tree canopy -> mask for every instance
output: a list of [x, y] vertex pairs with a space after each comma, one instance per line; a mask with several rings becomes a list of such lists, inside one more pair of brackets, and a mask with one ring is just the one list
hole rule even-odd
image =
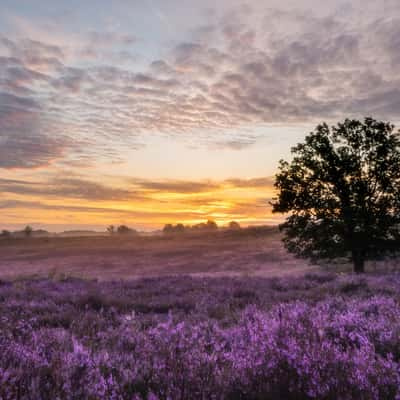
[[284, 242], [287, 249], [296, 255], [314, 260], [331, 259], [348, 256], [353, 263], [355, 272], [364, 272], [364, 261], [388, 254], [395, 254], [400, 248], [400, 134], [391, 123], [367, 118], [363, 121], [348, 119], [330, 128], [326, 123], [320, 125], [306, 137], [304, 142], [292, 148], [293, 160], [289, 162], [281, 160], [275, 183], [278, 195], [273, 204], [273, 212], [288, 213], [286, 220], [280, 227], [284, 234]]

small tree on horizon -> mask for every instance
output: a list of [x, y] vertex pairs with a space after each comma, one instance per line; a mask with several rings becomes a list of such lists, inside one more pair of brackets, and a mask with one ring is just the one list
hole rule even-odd
[[117, 229], [117, 233], [121, 235], [131, 234], [137, 234], [137, 231], [134, 229], [127, 227], [129, 226], [123, 225], [119, 225]]
[[218, 225], [217, 224], [214, 220], [208, 219], [206, 224], [206, 228], [209, 230], [216, 230], [218, 229]]
[[231, 221], [228, 226], [229, 229], [232, 230], [240, 230], [241, 228], [240, 224], [236, 221]]
[[173, 225], [169, 223], [167, 225], [166, 223], [163, 229], [163, 233], [168, 234], [172, 233], [174, 229]]
[[115, 226], [113, 225], [109, 225], [107, 228], [107, 232], [111, 235], [115, 234]]
[[23, 231], [26, 237], [30, 237], [32, 235], [33, 229], [31, 226], [27, 225], [24, 229]]
[[288, 213], [286, 220], [280, 227], [284, 234], [284, 244], [287, 249], [298, 256], [310, 259], [314, 261], [347, 257], [352, 261], [356, 273], [364, 272], [365, 261], [378, 258], [387, 254], [394, 254], [400, 250], [400, 143], [399, 132], [395, 132], [392, 124], [367, 118], [363, 122], [349, 119], [330, 128], [326, 123], [321, 124], [305, 138], [305, 142], [292, 148], [293, 159], [290, 163], [280, 160], [280, 170], [276, 177], [275, 186], [278, 191], [278, 197], [273, 204], [273, 212]]
[[185, 227], [182, 223], [178, 223], [175, 227], [175, 231], [178, 233], [185, 233]]

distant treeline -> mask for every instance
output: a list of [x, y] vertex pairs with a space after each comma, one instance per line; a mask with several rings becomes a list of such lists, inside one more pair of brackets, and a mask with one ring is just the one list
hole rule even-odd
[[115, 225], [109, 225], [107, 228], [107, 232], [112, 235], [114, 234], [125, 235], [129, 234], [132, 235], [138, 235], [138, 231], [125, 225], [113, 226]]
[[20, 237], [24, 237], [22, 236], [29, 237], [33, 235], [31, 234], [35, 234], [35, 236], [45, 236], [49, 234], [50, 233], [45, 230], [40, 229], [38, 230], [33, 230], [32, 226], [27, 225], [23, 230], [17, 231], [12, 232], [8, 230], [2, 230], [0, 234], [0, 237], [5, 238]]
[[254, 236], [269, 234], [272, 231], [276, 230], [276, 227], [270, 226], [251, 226], [242, 228], [238, 222], [232, 220], [228, 225], [218, 226], [214, 220], [209, 220], [205, 222], [192, 225], [185, 225], [181, 223], [173, 224], [166, 224], [161, 231], [150, 232], [147, 234], [125, 225], [109, 225], [105, 232], [85, 231], [64, 231], [60, 233], [52, 233], [42, 229], [34, 229], [28, 225], [24, 229], [16, 231], [0, 230], [0, 240], [19, 238], [71, 237], [86, 236], [103, 236], [107, 235], [116, 236], [149, 236], [162, 234], [167, 235], [174, 235], [194, 233], [209, 233], [218, 232], [222, 234], [245, 236], [249, 235]]
[[[181, 223], [175, 225], [171, 224], [166, 224], [163, 229], [163, 234], [176, 234], [192, 232], [210, 232], [215, 231], [219, 229], [215, 221], [209, 219], [207, 222], [195, 224], [196, 225], [186, 225], [186, 226]], [[240, 224], [235, 221], [231, 221], [228, 225], [228, 229], [233, 230], [237, 230], [241, 229]]]
[[[45, 237], [52, 237], [85, 236], [100, 236], [105, 234], [101, 232], [78, 230], [66, 231], [58, 233], [51, 233], [45, 230], [41, 229], [34, 229], [28, 225], [23, 229], [18, 231], [0, 230], [0, 239], [14, 238]], [[107, 234], [130, 235], [139, 235], [138, 231], [125, 225], [113, 226], [115, 225], [109, 225], [106, 229]]]

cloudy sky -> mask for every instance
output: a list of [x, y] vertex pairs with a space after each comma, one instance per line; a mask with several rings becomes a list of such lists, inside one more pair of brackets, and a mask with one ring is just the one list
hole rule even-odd
[[321, 121], [333, 123], [345, 118], [370, 116], [398, 123], [400, 117], [400, 0], [267, 0], [263, 1], [125, 0], [0, 0], [0, 228], [14, 229], [28, 224], [52, 230], [86, 228], [103, 230], [106, 225], [123, 223], [143, 229], [157, 228], [168, 222], [196, 223], [212, 217], [221, 225], [233, 219], [245, 224], [275, 223], [278, 217], [271, 215], [268, 203], [273, 195], [273, 178], [279, 159], [290, 157], [290, 149]]

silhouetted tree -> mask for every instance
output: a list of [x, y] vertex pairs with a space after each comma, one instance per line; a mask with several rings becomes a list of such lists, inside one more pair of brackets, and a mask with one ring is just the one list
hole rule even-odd
[[207, 229], [207, 227], [206, 223], [202, 222], [203, 223], [194, 224], [196, 225], [191, 226], [191, 230], [198, 231], [203, 231]]
[[214, 220], [211, 220], [209, 219], [206, 224], [206, 228], [209, 230], [214, 230], [218, 229], [218, 226]]
[[280, 171], [276, 176], [275, 186], [279, 194], [273, 205], [273, 212], [290, 213], [285, 222], [280, 227], [284, 234], [284, 242], [287, 249], [299, 256], [317, 260], [349, 257], [353, 263], [355, 273], [364, 272], [365, 260], [396, 252], [400, 249], [400, 143], [399, 132], [395, 132], [392, 124], [367, 118], [363, 122], [347, 119], [342, 123], [330, 128], [325, 123], [320, 125], [306, 137], [305, 141], [292, 149], [293, 159], [291, 163], [281, 160]]
[[134, 229], [127, 227], [129, 226], [124, 225], [120, 225], [119, 227], [118, 225], [117, 232], [119, 234], [125, 235], [128, 234], [132, 235], [135, 234], [136, 236], [137, 232], [135, 229]]
[[179, 223], [175, 225], [175, 226], [171, 224], [166, 224], [163, 229], [163, 233], [167, 234], [184, 233], [186, 232], [186, 228], [185, 227], [182, 223]]
[[115, 226], [113, 225], [109, 225], [107, 228], [107, 232], [111, 235], [113, 235], [115, 232]]
[[239, 223], [235, 221], [231, 221], [228, 226], [229, 229], [232, 230], [237, 230], [241, 229], [240, 225]]
[[204, 222], [193, 225], [190, 229], [194, 231], [204, 231], [204, 232], [216, 230], [218, 229], [216, 222], [210, 219], [205, 223]]
[[175, 228], [175, 232], [179, 233], [183, 233], [185, 232], [185, 228], [183, 224], [182, 223], [178, 223]]
[[32, 234], [33, 230], [31, 226], [27, 225], [24, 229], [23, 231], [26, 237], [30, 237]]
[[172, 224], [166, 224], [163, 229], [163, 233], [168, 234], [173, 233], [173, 229], [174, 229]]

